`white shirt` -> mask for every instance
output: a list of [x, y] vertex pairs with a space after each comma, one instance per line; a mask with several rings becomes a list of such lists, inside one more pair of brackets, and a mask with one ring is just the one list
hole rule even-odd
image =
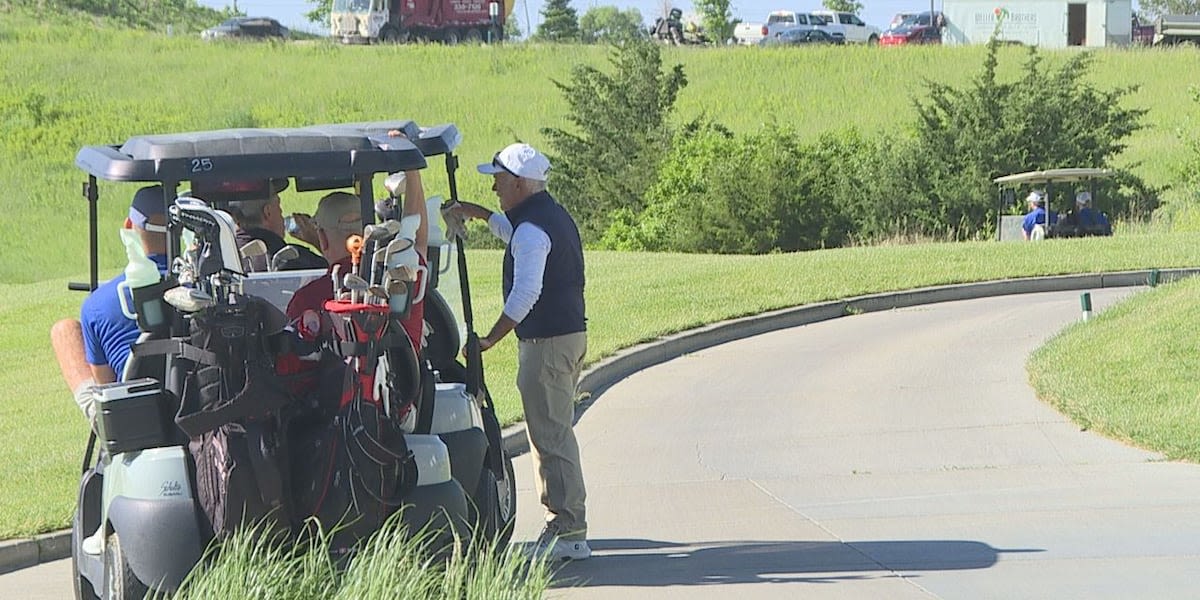
[[513, 272], [513, 285], [503, 308], [503, 313], [514, 321], [519, 323], [524, 320], [540, 297], [546, 262], [551, 249], [551, 241], [547, 233], [539, 227], [529, 222], [521, 223], [514, 232], [511, 223], [503, 213], [493, 212], [488, 221], [489, 228], [493, 234], [507, 243], [514, 259]]

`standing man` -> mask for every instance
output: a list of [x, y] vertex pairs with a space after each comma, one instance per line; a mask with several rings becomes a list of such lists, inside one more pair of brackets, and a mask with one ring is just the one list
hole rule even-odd
[[578, 445], [573, 429], [576, 389], [586, 349], [585, 285], [583, 251], [577, 227], [571, 216], [545, 189], [550, 162], [543, 154], [525, 143], [509, 145], [477, 170], [494, 177], [493, 190], [497, 194], [503, 215], [472, 203], [461, 203], [454, 209], [466, 217], [486, 220], [492, 233], [507, 243], [503, 264], [504, 309], [487, 335], [479, 341], [484, 352], [514, 330], [518, 339], [518, 388], [521, 395], [541, 502], [546, 512], [546, 524], [531, 552], [536, 556], [547, 556], [552, 560], [584, 560], [592, 554], [586, 539], [585, 490]]
[[[118, 286], [126, 278], [124, 273], [99, 286], [84, 300], [79, 320], [63, 319], [54, 324], [51, 330], [51, 342], [64, 379], [89, 423], [95, 419], [93, 386], [118, 381], [122, 374], [133, 344], [141, 333], [136, 321], [125, 315], [121, 307]], [[163, 211], [163, 189], [160, 185], [140, 188], [133, 199], [125, 226], [137, 232], [148, 258], [156, 264], [161, 275], [167, 271], [166, 244], [167, 221]]]

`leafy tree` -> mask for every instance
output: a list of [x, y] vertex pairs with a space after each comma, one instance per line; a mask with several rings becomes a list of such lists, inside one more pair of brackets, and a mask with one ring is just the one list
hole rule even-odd
[[611, 74], [588, 65], [577, 65], [572, 69], [570, 83], [553, 82], [564, 95], [569, 108], [566, 118], [573, 129], [547, 128], [542, 130], [553, 151], [552, 187], [556, 196], [578, 219], [584, 239], [596, 240], [607, 227], [611, 216], [620, 208], [639, 214], [643, 207], [643, 195], [656, 177], [659, 164], [670, 149], [672, 130], [667, 120], [679, 92], [687, 83], [682, 66], [678, 64], [668, 70], [663, 69], [659, 46], [646, 39], [634, 39], [610, 49]]
[[643, 35], [643, 19], [639, 10], [635, 8], [630, 8], [623, 12], [615, 6], [596, 6], [587, 10], [579, 20], [580, 38], [585, 43], [616, 43]]
[[1140, 12], [1152, 18], [1162, 15], [1200, 14], [1200, 0], [1140, 0], [1138, 3]]
[[548, 0], [541, 12], [543, 19], [532, 39], [547, 42], [575, 42], [580, 40], [580, 34], [577, 13], [569, 4], [569, 0]]
[[857, 15], [864, 9], [864, 5], [856, 0], [822, 0], [822, 5], [827, 9], [831, 11], [842, 12], [849, 12]]
[[735, 25], [730, 7], [730, 0], [694, 0], [693, 5], [701, 17], [701, 23], [705, 33], [709, 39], [721, 43], [733, 37]]
[[519, 25], [518, 20], [514, 15], [509, 15], [504, 24], [504, 39], [512, 41], [518, 40], [522, 37], [523, 33]]
[[308, 11], [305, 16], [310, 22], [322, 24], [329, 24], [332, 5], [332, 0], [306, 0], [307, 3], [313, 6], [312, 10]]

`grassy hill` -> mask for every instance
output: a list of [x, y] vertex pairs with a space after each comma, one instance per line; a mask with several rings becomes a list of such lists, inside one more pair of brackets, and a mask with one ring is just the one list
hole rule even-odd
[[[343, 121], [408, 118], [427, 124], [455, 122], [465, 135], [461, 153], [464, 165], [487, 159], [500, 146], [517, 139], [541, 144], [540, 127], [564, 125], [565, 105], [552, 81], [566, 81], [575, 64], [605, 64], [605, 47], [567, 46], [448, 47], [436, 46], [345, 47], [327, 43], [279, 44], [207, 44], [192, 35], [167, 36], [149, 32], [47, 25], [19, 14], [0, 20], [0, 104], [0, 202], [9, 217], [0, 222], [0, 282], [19, 283], [84, 273], [84, 205], [78, 194], [83, 176], [73, 165], [74, 154], [84, 144], [119, 143], [136, 134], [234, 127], [279, 127]], [[868, 133], [901, 132], [912, 126], [914, 97], [923, 93], [922, 80], [963, 83], [979, 69], [983, 48], [827, 48], [773, 51], [739, 48], [667, 49], [665, 61], [683, 63], [690, 83], [677, 102], [676, 118], [682, 120], [706, 114], [739, 132], [752, 131], [769, 122], [789, 124], [810, 136], [854, 126]], [[1197, 78], [1195, 50], [1100, 50], [1093, 78], [1103, 86], [1141, 85], [1127, 101], [1149, 109], [1146, 129], [1135, 136], [1120, 162], [1153, 184], [1168, 184], [1184, 147], [1178, 132], [1198, 110], [1188, 93], [1188, 78]], [[103, 223], [119, 226], [130, 189], [103, 186]], [[461, 196], [492, 203], [490, 182], [464, 168]], [[1015, 78], [1024, 50], [1005, 49], [1001, 71]], [[123, 255], [116, 241], [103, 245], [104, 265], [122, 265]], [[286, 195], [284, 201], [294, 208], [310, 208], [315, 198]], [[429, 177], [434, 193], [447, 193], [440, 177]], [[28, 240], [53, 240], [53, 252]], [[1046, 52], [1048, 61], [1063, 60], [1065, 52]]]

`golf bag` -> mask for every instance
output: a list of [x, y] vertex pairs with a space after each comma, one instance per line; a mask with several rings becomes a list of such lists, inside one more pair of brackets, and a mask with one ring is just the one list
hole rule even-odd
[[292, 514], [288, 493], [289, 458], [285, 415], [292, 398], [274, 369], [274, 360], [281, 347], [286, 319], [272, 304], [249, 295], [239, 304], [219, 304], [192, 315], [189, 341], [180, 345], [182, 357], [195, 363], [185, 379], [176, 424], [190, 438], [189, 450], [195, 464], [197, 498], [215, 537], [224, 538], [241, 525], [265, 522], [270, 530], [290, 530]]
[[302, 425], [297, 421], [293, 437], [295, 497], [300, 511], [316, 518], [326, 530], [332, 532], [331, 548], [336, 555], [347, 555], [358, 542], [378, 530], [417, 484], [417, 468], [399, 425], [400, 407], [382, 402], [375, 395], [375, 380], [379, 357], [388, 341], [391, 317], [387, 306], [330, 301], [324, 306], [334, 324], [334, 346], [348, 362], [344, 364], [343, 384], [335, 416], [331, 421], [322, 419]]

